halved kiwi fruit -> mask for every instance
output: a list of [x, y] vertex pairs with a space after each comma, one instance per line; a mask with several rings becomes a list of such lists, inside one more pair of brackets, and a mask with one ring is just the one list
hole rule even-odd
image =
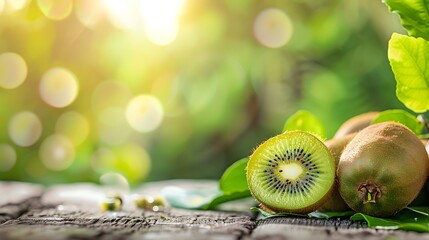
[[325, 145], [316, 137], [308, 132], [300, 131], [288, 131], [271, 138], [266, 141], [257, 148], [250, 157], [247, 166], [247, 180], [251, 193], [264, 209], [274, 212], [307, 213], [315, 210], [319, 207], [329, 198], [333, 188], [335, 177], [335, 163], [331, 154]]
[[414, 200], [422, 188], [428, 176], [429, 170], [429, 159], [424, 146], [417, 136], [404, 125], [392, 122], [385, 122], [372, 125], [362, 130], [351, 140], [342, 153], [337, 171], [339, 183], [339, 191], [342, 197], [345, 201], [353, 210], [373, 216], [384, 217], [392, 216], [404, 208]]

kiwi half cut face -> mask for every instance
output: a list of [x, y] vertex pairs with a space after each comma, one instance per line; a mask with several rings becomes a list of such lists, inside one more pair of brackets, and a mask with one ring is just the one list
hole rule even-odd
[[250, 157], [247, 167], [247, 179], [250, 190], [255, 199], [266, 209], [276, 212], [307, 213], [315, 210], [325, 202], [329, 197], [334, 184], [335, 174], [335, 161], [326, 146], [316, 137], [309, 133], [302, 131], [287, 131], [284, 133], [276, 136], [269, 139], [258, 147]]

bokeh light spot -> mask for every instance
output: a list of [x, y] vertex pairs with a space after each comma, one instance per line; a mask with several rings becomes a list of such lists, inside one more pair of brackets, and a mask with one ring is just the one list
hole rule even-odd
[[131, 133], [131, 129], [127, 123], [125, 116], [125, 109], [120, 107], [110, 107], [112, 108], [107, 108], [100, 112], [98, 116], [99, 123], [98, 128], [101, 142], [102, 142], [108, 145], [118, 145], [123, 143], [127, 141]]
[[17, 156], [16, 153], [15, 149], [11, 146], [7, 144], [0, 144], [0, 172], [6, 172], [13, 168], [14, 164], [15, 166]]
[[106, 11], [107, 16], [112, 25], [117, 28], [126, 30], [131, 29], [136, 26], [138, 21], [137, 14], [137, 5], [138, 1], [132, 0], [124, 0], [120, 1], [116, 0], [103, 0], [102, 2], [104, 7]]
[[73, 1], [71, 0], [37, 0], [38, 5], [43, 14], [48, 18], [52, 20], [62, 20], [69, 16], [72, 10], [73, 5]]
[[88, 136], [90, 130], [90, 126], [88, 120], [81, 114], [77, 112], [73, 111], [68, 112], [64, 113], [58, 119], [56, 124], [55, 129], [57, 133], [68, 137], [72, 143], [76, 146], [81, 144]]
[[[92, 106], [93, 112], [95, 112], [97, 117], [98, 123], [95, 127], [94, 131], [98, 133], [101, 142], [110, 146], [121, 144], [128, 140], [132, 130], [127, 121], [125, 115], [125, 107], [132, 97], [132, 93], [127, 86], [120, 82], [112, 80], [101, 82], [92, 94]], [[107, 99], [106, 96], [110, 96]]]
[[89, 28], [92, 28], [96, 26], [102, 20], [104, 16], [104, 12], [103, 11], [100, 7], [100, 0], [76, 0], [74, 8], [75, 8], [75, 12], [78, 19], [83, 25]]
[[59, 135], [52, 135], [46, 138], [41, 145], [39, 152], [39, 156], [42, 162], [48, 169], [56, 171], [60, 171], [65, 169], [69, 167], [73, 163], [75, 156], [75, 150], [73, 145], [68, 138], [58, 134]]
[[0, 0], [0, 16], [3, 12], [5, 7], [5, 0]]
[[[108, 81], [104, 81], [98, 85], [93, 93], [92, 98], [92, 103], [93, 111], [97, 112], [102, 111], [106, 108], [114, 107], [121, 107], [125, 106], [132, 97], [132, 94], [127, 85], [117, 81], [110, 80]], [[106, 98], [106, 95], [110, 97]]]
[[91, 162], [92, 168], [96, 171], [100, 173], [107, 173], [117, 171], [126, 176], [129, 181], [133, 183], [137, 183], [147, 177], [151, 167], [151, 160], [149, 155], [146, 150], [136, 143], [132, 142], [130, 142], [111, 148], [100, 148], [95, 151], [92, 157]]
[[[24, 81], [27, 75], [27, 67], [26, 63], [23, 58], [19, 55], [11, 52], [7, 52], [0, 55], [0, 87], [8, 89], [12, 89], [17, 87], [21, 85]], [[1, 10], [1, 5], [0, 8]]]
[[42, 132], [42, 124], [38, 116], [31, 112], [24, 111], [26, 112], [21, 112], [17, 114], [12, 117], [9, 123], [8, 128], [9, 135], [13, 142], [18, 145], [23, 147], [27, 147], [33, 145], [39, 138]]
[[94, 170], [99, 173], [104, 173], [110, 171], [114, 168], [115, 162], [115, 155], [114, 153], [111, 149], [103, 147], [98, 149], [93, 153], [91, 160], [91, 165]]
[[152, 131], [158, 127], [161, 123], [163, 119], [164, 115], [163, 107], [158, 99], [151, 95], [139, 95], [131, 100], [128, 105], [126, 111], [126, 117], [128, 122], [133, 129], [139, 132], [148, 132]]
[[6, 1], [8, 6], [11, 10], [12, 10], [16, 11], [21, 9], [28, 5], [28, 4], [30, 0], [8, 0]]
[[121, 191], [119, 192], [128, 191], [129, 189], [129, 184], [127, 179], [121, 174], [113, 172], [103, 174], [100, 178], [100, 183], [111, 190]]
[[115, 170], [119, 171], [125, 175], [130, 182], [136, 183], [146, 178], [149, 172], [151, 165], [151, 160], [149, 155], [145, 149], [138, 144], [133, 142], [130, 142], [119, 146], [114, 149], [115, 157]]
[[262, 11], [256, 18], [254, 24], [254, 35], [257, 40], [263, 45], [267, 47], [273, 48], [277, 48], [282, 46], [286, 44], [290, 39], [292, 35], [293, 31], [293, 27], [289, 16], [282, 11], [278, 9], [270, 8]]
[[78, 82], [76, 78], [73, 73], [66, 69], [62, 68], [53, 68], [46, 72], [42, 77], [40, 84], [39, 91], [42, 98], [46, 103], [54, 107], [58, 107], [59, 108], [64, 107], [72, 103], [75, 99], [77, 95], [79, 90]]

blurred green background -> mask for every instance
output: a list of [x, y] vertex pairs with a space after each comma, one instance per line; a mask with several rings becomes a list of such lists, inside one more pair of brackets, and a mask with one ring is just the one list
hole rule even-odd
[[49, 184], [80, 181], [98, 181], [103, 174], [115, 172], [122, 174], [133, 185], [146, 181], [180, 178], [219, 178], [224, 170], [235, 161], [250, 154], [253, 148], [267, 138], [280, 132], [286, 119], [298, 109], [308, 109], [325, 123], [328, 136], [332, 136], [343, 121], [362, 112], [405, 107], [395, 98], [395, 83], [387, 58], [387, 42], [392, 32], [403, 32], [398, 17], [390, 12], [381, 1], [365, 0], [319, 0], [260, 1], [252, 0], [33, 0], [0, 0], [0, 180], [19, 180]]

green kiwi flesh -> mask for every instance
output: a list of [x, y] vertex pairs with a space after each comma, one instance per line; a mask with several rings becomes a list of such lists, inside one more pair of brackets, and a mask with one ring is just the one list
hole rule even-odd
[[335, 177], [335, 163], [333, 158], [326, 146], [316, 137], [308, 132], [300, 131], [288, 131], [271, 138], [260, 145], [249, 158], [246, 170], [247, 172], [247, 180], [251, 193], [264, 209], [274, 212], [307, 213], [316, 210], [329, 198], [333, 188]]
[[370, 125], [373, 120], [379, 115], [379, 112], [368, 112], [353, 117], [344, 122], [339, 128], [336, 133], [334, 137], [335, 138], [339, 138], [349, 134], [358, 132], [359, 131]]
[[362, 130], [351, 140], [342, 153], [337, 171], [339, 186], [339, 192], [346, 203], [355, 211], [378, 217], [387, 217], [392, 216], [410, 204], [416, 197], [422, 188], [428, 175], [429, 167], [429, 159], [424, 146], [417, 136], [407, 128], [400, 124], [392, 122], [385, 122], [372, 125]]
[[[332, 139], [325, 142], [325, 144], [331, 153], [334, 158], [336, 169], [338, 165], [340, 160], [340, 158], [342, 153], [347, 144], [352, 140], [356, 133], [352, 133], [341, 137]], [[337, 212], [350, 210], [350, 208], [344, 201], [339, 193], [338, 188], [338, 184], [336, 180], [336, 182], [331, 197], [318, 209], [319, 211], [332, 212]]]

